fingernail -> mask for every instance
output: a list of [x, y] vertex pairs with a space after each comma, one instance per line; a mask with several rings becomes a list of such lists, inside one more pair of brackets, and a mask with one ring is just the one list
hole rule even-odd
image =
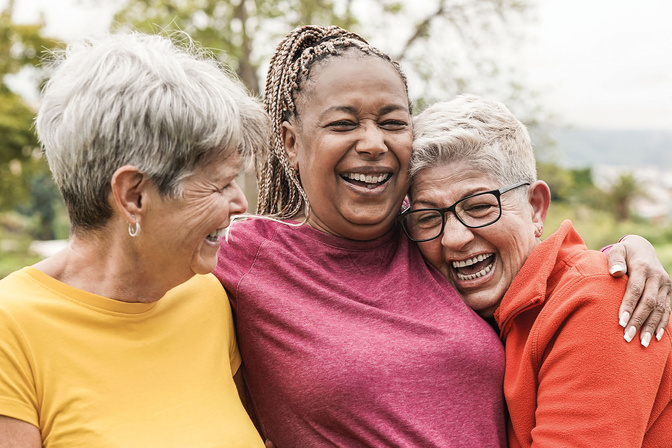
[[630, 318], [630, 313], [628, 312], [623, 312], [620, 317], [619, 324], [624, 328], [625, 328]]
[[666, 329], [662, 328], [660, 329], [659, 329], [656, 335], [656, 338], [659, 342], [662, 338], [664, 333], [664, 330]]
[[615, 264], [611, 266], [609, 271], [611, 275], [612, 275], [617, 272], [622, 272], [624, 271], [624, 267], [622, 265], [618, 264]]
[[634, 326], [630, 326], [627, 330], [624, 335], [624, 340], [625, 338], [626, 342], [631, 342], [634, 337], [636, 333], [636, 329]]
[[647, 348], [651, 340], [652, 336], [650, 332], [645, 332], [641, 340], [641, 345]]

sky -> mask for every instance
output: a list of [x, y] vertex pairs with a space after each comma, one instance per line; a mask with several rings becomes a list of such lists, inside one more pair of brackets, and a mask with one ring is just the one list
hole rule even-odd
[[609, 129], [635, 128], [640, 129], [672, 129], [672, 26], [668, 23], [672, 17], [672, 3], [668, 0], [540, 0], [539, 23], [533, 26], [530, 45], [526, 57], [525, 65], [531, 82], [543, 89], [552, 105], [567, 122], [577, 126], [586, 125]]
[[[672, 26], [668, 26], [672, 13], [672, 0], [537, 0], [536, 20], [529, 24], [529, 41], [520, 53], [522, 72], [527, 74], [525, 82], [535, 89], [542, 91], [548, 108], [566, 124], [581, 127], [595, 127], [605, 129], [657, 129], [672, 130]], [[15, 21], [20, 22], [31, 22], [43, 11], [47, 22], [47, 32], [68, 41], [87, 34], [101, 32], [109, 25], [116, 1], [68, 0], [15, 0]], [[0, 0], [0, 7], [5, 6], [8, 0]]]

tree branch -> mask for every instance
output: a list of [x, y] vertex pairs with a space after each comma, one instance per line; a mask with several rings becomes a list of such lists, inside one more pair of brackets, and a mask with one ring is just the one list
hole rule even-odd
[[427, 16], [423, 21], [416, 25], [415, 32], [406, 42], [395, 58], [396, 60], [400, 62], [404, 59], [409, 48], [418, 40], [426, 36], [427, 36], [430, 25], [433, 20], [443, 15], [445, 11], [445, 1], [441, 1], [437, 10], [433, 13]]

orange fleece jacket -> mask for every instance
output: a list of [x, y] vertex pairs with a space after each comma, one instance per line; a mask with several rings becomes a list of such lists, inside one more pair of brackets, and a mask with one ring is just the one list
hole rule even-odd
[[653, 340], [648, 348], [642, 347], [637, 338], [630, 343], [624, 342], [622, 329], [618, 323], [618, 311], [626, 286], [626, 278], [617, 279], [609, 276], [605, 254], [588, 249], [569, 221], [564, 221], [559, 230], [535, 248], [510, 287], [495, 315], [505, 345], [506, 359], [504, 390], [510, 416], [507, 429], [510, 447], [672, 447], [672, 341], [669, 324], [661, 341]]

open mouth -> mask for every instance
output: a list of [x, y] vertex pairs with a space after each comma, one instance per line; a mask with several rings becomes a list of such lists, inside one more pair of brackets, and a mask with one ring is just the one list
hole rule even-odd
[[345, 181], [358, 186], [364, 187], [369, 189], [373, 189], [385, 183], [392, 177], [392, 173], [373, 174], [347, 173], [340, 176], [345, 180]]
[[207, 240], [211, 242], [215, 242], [215, 243], [219, 241], [219, 238], [225, 236], [227, 228], [221, 228], [223, 229], [218, 229], [214, 231], [206, 237], [206, 241]]
[[489, 254], [481, 254], [466, 260], [453, 261], [452, 265], [459, 280], [472, 280], [483, 276], [490, 272], [494, 263], [493, 253]]

